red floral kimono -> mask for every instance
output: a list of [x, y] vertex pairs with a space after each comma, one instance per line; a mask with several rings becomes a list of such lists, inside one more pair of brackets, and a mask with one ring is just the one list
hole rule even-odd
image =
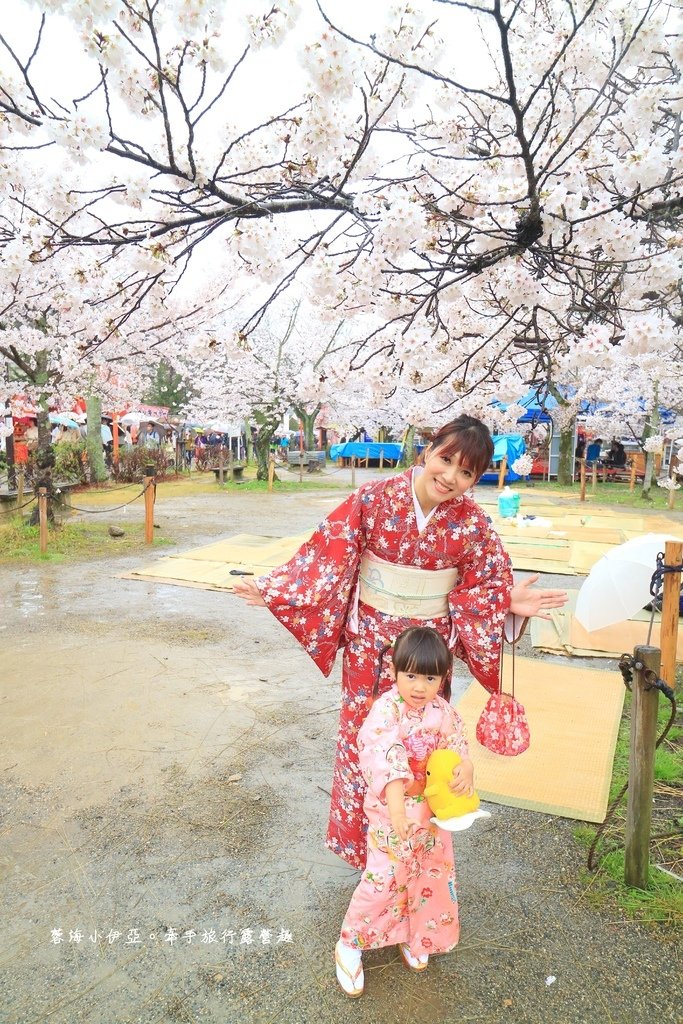
[[[439, 504], [421, 534], [417, 530], [410, 471], [362, 486], [329, 515], [290, 561], [258, 580], [259, 589], [269, 609], [295, 637], [326, 676], [330, 674], [338, 649], [344, 646], [340, 724], [334, 773], [327, 846], [353, 866], [361, 868], [365, 865], [367, 823], [363, 811], [365, 784], [359, 769], [356, 735], [370, 707], [380, 650], [411, 625], [430, 625], [443, 635], [454, 655], [465, 661], [474, 677], [493, 693], [497, 690], [501, 635], [510, 600], [512, 573], [509, 559], [483, 510], [467, 495]], [[460, 576], [448, 596], [449, 615], [426, 621], [388, 615], [360, 602], [354, 619], [361, 554], [366, 550], [388, 562], [431, 570], [457, 568]], [[386, 657], [379, 689], [383, 692], [391, 686]]]

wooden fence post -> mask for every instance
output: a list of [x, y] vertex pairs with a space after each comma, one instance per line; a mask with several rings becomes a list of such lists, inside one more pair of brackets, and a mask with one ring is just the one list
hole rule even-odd
[[223, 446], [224, 445], [220, 444], [218, 454], [218, 482], [220, 486], [223, 486], [225, 480], [224, 459], [224, 451]]
[[39, 487], [38, 492], [39, 526], [40, 550], [41, 554], [47, 553], [48, 531], [47, 502], [47, 496], [48, 492], [46, 487]]
[[153, 544], [155, 490], [154, 466], [149, 464], [145, 469], [144, 484], [145, 488], [144, 493], [145, 515], [145, 544]]
[[351, 485], [354, 490], [356, 486], [355, 475], [355, 456], [351, 456]]
[[658, 648], [643, 645], [635, 648], [634, 655], [636, 665], [632, 687], [631, 727], [628, 794], [625, 842], [625, 884], [646, 890], [648, 884], [654, 766], [659, 690], [648, 687], [643, 674], [646, 669], [652, 669], [659, 677], [660, 665], [660, 652]]
[[592, 493], [595, 494], [597, 487], [597, 472], [598, 468], [597, 466], [597, 462], [593, 462], [592, 467], [592, 477], [591, 481]]
[[505, 477], [507, 470], [507, 456], [504, 456], [501, 462], [498, 477], [498, 482], [497, 489], [502, 491], [504, 484]]
[[586, 498], [586, 462], [584, 457], [580, 461], [580, 501], [585, 502]]
[[[681, 580], [681, 572], [664, 574], [660, 639], [661, 655], [661, 677], [673, 690], [676, 680], [676, 658], [679, 618], [679, 611]], [[664, 564], [668, 566], [680, 565], [683, 560], [683, 542], [677, 541], [667, 541], [665, 547], [665, 555]]]
[[273, 485], [275, 470], [275, 455], [271, 452], [269, 456], [268, 469], [268, 492], [272, 493], [273, 489]]
[[630, 478], [629, 487], [629, 491], [633, 492], [635, 488], [636, 478], [636, 459], [634, 455], [631, 460]]
[[673, 487], [669, 490], [668, 501], [668, 509], [670, 510], [674, 508], [675, 491]]

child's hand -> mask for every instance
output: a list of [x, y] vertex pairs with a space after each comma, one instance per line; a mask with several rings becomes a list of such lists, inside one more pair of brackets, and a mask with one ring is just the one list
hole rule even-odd
[[406, 841], [414, 829], [420, 824], [416, 821], [408, 818], [404, 811], [402, 812], [397, 812], [391, 815], [391, 823], [394, 830], [400, 837], [402, 841]]
[[260, 592], [254, 580], [236, 580], [233, 584], [233, 590], [236, 595], [245, 601], [249, 605], [259, 607], [266, 607], [265, 601]]
[[474, 767], [472, 761], [468, 759], [464, 759], [456, 767], [453, 771], [453, 778], [449, 785], [450, 790], [457, 796], [471, 796], [474, 791], [473, 779], [474, 771]]

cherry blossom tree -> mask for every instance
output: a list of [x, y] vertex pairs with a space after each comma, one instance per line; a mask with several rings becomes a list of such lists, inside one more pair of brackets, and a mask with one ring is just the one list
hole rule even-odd
[[344, 324], [331, 325], [318, 317], [313, 309], [298, 302], [293, 306], [273, 306], [268, 317], [248, 336], [235, 328], [240, 312], [239, 308], [213, 323], [211, 331], [198, 336], [188, 331], [187, 343], [176, 358], [176, 370], [193, 380], [196, 394], [190, 409], [203, 418], [226, 420], [241, 419], [257, 427], [254, 443], [257, 465], [257, 479], [267, 479], [270, 445], [280, 434], [281, 424], [292, 408], [313, 423], [323, 403], [328, 403], [332, 415], [337, 419], [338, 399], [347, 392], [335, 388], [337, 377], [333, 368], [348, 342], [344, 338]]
[[[665, 0], [418, 0], [366, 7], [362, 34], [352, 25], [351, 6], [327, 0], [298, 4], [231, 3], [228, 15], [204, 0], [34, 0], [31, 41], [0, 14], [0, 41], [4, 50], [0, 91], [3, 209], [20, 212], [30, 230], [18, 233], [6, 217], [2, 237], [13, 258], [49, 266], [71, 252], [112, 269], [112, 286], [99, 297], [109, 310], [105, 327], [81, 342], [87, 351], [107, 352], [107, 342], [127, 334], [143, 309], [152, 324], [162, 324], [168, 295], [209, 273], [228, 291], [249, 272], [266, 285], [246, 308], [235, 338], [220, 337], [225, 361], [267, 320], [269, 309], [298, 279], [330, 319], [360, 322], [344, 378], [358, 370], [378, 407], [406, 389], [417, 397], [423, 418], [462, 408], [516, 383], [560, 384], [562, 365], [591, 359], [597, 344], [632, 355], [678, 349], [681, 322], [680, 209], [681, 38], [673, 9]], [[85, 56], [74, 57], [74, 77], [55, 74], [55, 54], [65, 18], [78, 27]], [[301, 72], [280, 76], [268, 95], [255, 89], [272, 60], [297, 58]], [[201, 259], [211, 239], [221, 255], [209, 268]], [[143, 345], [162, 346], [159, 335], [146, 330]], [[170, 331], [164, 341], [170, 359], [178, 335]], [[464, 38], [473, 58], [456, 45]]]

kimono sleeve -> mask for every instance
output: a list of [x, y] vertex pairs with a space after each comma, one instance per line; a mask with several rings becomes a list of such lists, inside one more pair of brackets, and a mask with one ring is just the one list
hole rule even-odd
[[413, 774], [410, 769], [406, 750], [399, 732], [400, 720], [397, 703], [386, 694], [374, 703], [358, 734], [359, 765], [369, 791], [375, 797], [382, 799], [387, 784], [398, 779], [403, 779], [410, 783], [413, 779]]
[[366, 505], [375, 499], [376, 485], [368, 484], [352, 494], [323, 521], [310, 538], [289, 561], [256, 581], [267, 607], [292, 634], [325, 675], [330, 675], [338, 649], [341, 646], [350, 603], [359, 574], [360, 558], [365, 542], [363, 522]]
[[447, 702], [443, 700], [443, 714], [440, 729], [439, 749], [447, 749], [455, 751], [464, 759], [469, 758], [469, 748], [463, 720], [454, 707]]
[[457, 631], [457, 639], [454, 651], [455, 655], [465, 661], [473, 675], [490, 693], [497, 692], [499, 685], [499, 668], [503, 626], [509, 606], [513, 579], [510, 559], [484, 513], [479, 513], [475, 540], [461, 564], [459, 581], [449, 595], [449, 608], [452, 621]]

